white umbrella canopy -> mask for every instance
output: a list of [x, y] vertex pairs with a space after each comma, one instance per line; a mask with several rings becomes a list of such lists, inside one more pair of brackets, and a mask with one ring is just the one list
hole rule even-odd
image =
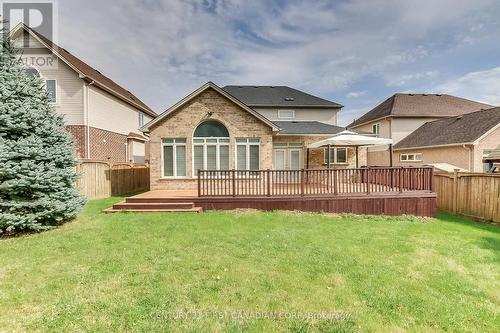
[[327, 146], [362, 146], [385, 145], [389, 145], [393, 143], [393, 139], [388, 139], [380, 138], [358, 134], [351, 131], [346, 130], [337, 134], [330, 138], [309, 144], [307, 148], [317, 148]]
[[[358, 147], [370, 146], [374, 146], [389, 145], [390, 149], [390, 167], [393, 164], [392, 159], [392, 146], [393, 140], [364, 135], [359, 134], [351, 131], [346, 130], [337, 134], [330, 138], [309, 144], [307, 147], [308, 149], [313, 148], [327, 147], [336, 146], [352, 146], [356, 148], [356, 167], [358, 167], [359, 161]], [[328, 155], [328, 168], [330, 168], [330, 159]], [[330, 149], [327, 149], [327, 153], [330, 154]]]

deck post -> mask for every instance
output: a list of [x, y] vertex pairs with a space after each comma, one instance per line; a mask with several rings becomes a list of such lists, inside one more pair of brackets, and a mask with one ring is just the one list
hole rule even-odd
[[304, 169], [301, 169], [301, 196], [304, 196], [304, 171], [305, 173]]
[[430, 175], [429, 186], [429, 190], [432, 191], [433, 191], [433, 178], [434, 180], [433, 175], [434, 168], [433, 166], [430, 170]]
[[366, 178], [367, 187], [366, 188], [366, 193], [369, 194], [370, 192], [370, 167], [367, 167], [366, 170], [367, 173]]
[[236, 184], [235, 169], [233, 169], [231, 170], [232, 186], [232, 195], [233, 197], [236, 196]]
[[271, 185], [270, 181], [271, 183], [270, 171], [268, 168], [266, 171], [267, 176], [266, 174], [267, 181], [266, 179], [267, 183], [267, 195], [268, 197], [271, 196]]
[[338, 194], [337, 185], [337, 170], [335, 170], [337, 169], [333, 170], [333, 183], [334, 191], [334, 195], [337, 195]]
[[197, 183], [198, 187], [198, 197], [202, 196], [201, 195], [201, 171], [199, 168], [197, 171], [198, 185]]
[[403, 192], [403, 173], [404, 167], [400, 167], [399, 172], [399, 192]]
[[330, 169], [331, 162], [331, 158], [330, 153], [331, 155], [331, 146], [329, 143], [327, 146], [327, 169]]

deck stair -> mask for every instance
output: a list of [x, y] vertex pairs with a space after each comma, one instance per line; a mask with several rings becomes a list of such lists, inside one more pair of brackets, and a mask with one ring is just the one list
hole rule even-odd
[[107, 212], [132, 211], [133, 212], [200, 212], [204, 209], [195, 206], [194, 202], [172, 200], [168, 198], [137, 198], [131, 197], [122, 202], [113, 205], [113, 207], [104, 211]]

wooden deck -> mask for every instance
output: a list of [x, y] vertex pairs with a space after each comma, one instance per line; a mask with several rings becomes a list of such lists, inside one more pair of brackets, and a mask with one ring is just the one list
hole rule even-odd
[[111, 212], [123, 210], [140, 211], [169, 211], [198, 212], [202, 210], [227, 210], [241, 208], [247, 208], [265, 210], [291, 210], [378, 215], [399, 215], [436, 216], [436, 195], [432, 190], [432, 168], [365, 168], [364, 169], [286, 170], [230, 171], [199, 171], [198, 176], [198, 188], [194, 190], [163, 190], [146, 192], [129, 198], [107, 210]]
[[251, 196], [247, 197], [199, 197], [196, 190], [160, 190], [147, 192], [127, 198], [124, 202], [116, 205], [108, 211], [118, 211], [122, 210], [135, 211], [190, 211], [197, 212], [203, 210], [229, 210], [241, 208], [246, 208], [264, 210], [295, 210], [315, 212], [346, 213], [373, 215], [410, 215], [434, 217], [436, 213], [436, 194], [430, 191], [394, 192], [380, 192], [372, 194], [360, 193], [354, 193], [334, 196], [330, 195], [286, 196], [260, 197]]

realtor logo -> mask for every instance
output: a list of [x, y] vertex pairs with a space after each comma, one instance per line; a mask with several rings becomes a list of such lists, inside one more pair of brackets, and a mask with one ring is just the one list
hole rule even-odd
[[[17, 29], [22, 23], [32, 31], [42, 36], [48, 41], [56, 42], [57, 4], [55, 1], [40, 1], [36, 0], [28, 1], [16, 0], [4, 1], [0, 0], [3, 29], [8, 31], [15, 32], [19, 30]], [[55, 55], [47, 53], [46, 47], [35, 37], [29, 33], [22, 33], [18, 32], [11, 36], [15, 46], [21, 50], [21, 57], [27, 66], [34, 66], [38, 68], [44, 67], [48, 69], [54, 69], [57, 62]]]

